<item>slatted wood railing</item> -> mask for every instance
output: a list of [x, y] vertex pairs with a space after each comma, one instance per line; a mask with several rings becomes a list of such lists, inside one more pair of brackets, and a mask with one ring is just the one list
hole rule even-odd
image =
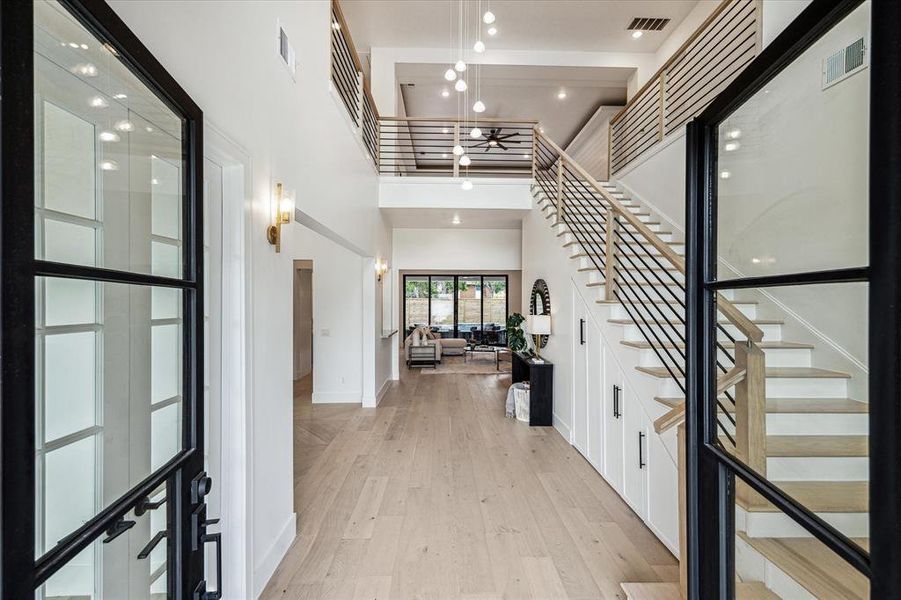
[[703, 23], [633, 97], [622, 110], [609, 121], [609, 176], [621, 170], [699, 113], [730, 83], [759, 52], [761, 47], [761, 0], [724, 0]]

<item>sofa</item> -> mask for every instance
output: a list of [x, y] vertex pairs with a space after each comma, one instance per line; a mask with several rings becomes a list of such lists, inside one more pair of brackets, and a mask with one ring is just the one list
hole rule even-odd
[[415, 345], [434, 345], [436, 348], [436, 359], [440, 362], [443, 356], [459, 356], [463, 355], [468, 344], [467, 340], [460, 338], [441, 338], [439, 334], [426, 327], [417, 327], [404, 339], [404, 353], [405, 359], [408, 363], [410, 359], [410, 348]]
[[467, 340], [460, 338], [442, 338], [440, 341], [443, 354], [449, 356], [454, 355], [458, 356], [463, 355], [468, 344]]

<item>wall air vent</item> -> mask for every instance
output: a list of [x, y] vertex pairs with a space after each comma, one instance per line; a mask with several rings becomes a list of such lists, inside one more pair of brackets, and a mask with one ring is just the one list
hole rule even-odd
[[868, 59], [865, 38], [860, 38], [851, 44], [827, 57], [823, 60], [822, 71], [822, 90], [830, 87], [849, 77], [855, 73], [866, 68]]
[[277, 33], [276, 50], [284, 65], [288, 70], [292, 78], [296, 80], [296, 56], [295, 51], [289, 40], [287, 33], [281, 25], [279, 20], [277, 20]]
[[630, 31], [660, 31], [670, 22], [670, 18], [635, 17], [626, 29]]

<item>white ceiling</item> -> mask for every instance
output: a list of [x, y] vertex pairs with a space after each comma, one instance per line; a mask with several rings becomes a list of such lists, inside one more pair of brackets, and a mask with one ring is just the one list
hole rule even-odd
[[[567, 144], [601, 105], [619, 106], [625, 103], [627, 79], [633, 70], [626, 68], [600, 67], [560, 67], [493, 65], [473, 65], [465, 72], [470, 88], [466, 94], [460, 94], [442, 78], [443, 65], [427, 64], [402, 64], [397, 66], [397, 80], [401, 86], [407, 116], [456, 116], [460, 102], [460, 110], [467, 109], [472, 117], [471, 106], [479, 98], [486, 104], [486, 111], [480, 116], [513, 119], [539, 119], [546, 134], [560, 144]], [[561, 100], [557, 96], [561, 89], [566, 91], [566, 98]], [[449, 90], [449, 98], [444, 98], [440, 92]]]
[[[480, 229], [521, 229], [522, 218], [530, 211], [526, 210], [504, 209], [444, 209], [412, 208], [382, 208], [381, 213], [388, 221], [392, 228], [447, 228]], [[455, 226], [452, 222], [455, 216], [459, 217], [460, 223]]]
[[[477, 0], [464, 0], [468, 50], [481, 30], [482, 40], [492, 49], [599, 52], [655, 52], [664, 40], [696, 4], [696, 0], [481, 0], [482, 12], [489, 7], [496, 16], [497, 35], [491, 38], [484, 33], [487, 26], [481, 23]], [[341, 5], [358, 51], [367, 53], [370, 47], [451, 47], [452, 23], [456, 37], [459, 6], [459, 0], [342, 0]], [[636, 41], [625, 29], [634, 17], [664, 17], [672, 20], [662, 31], [646, 33]]]

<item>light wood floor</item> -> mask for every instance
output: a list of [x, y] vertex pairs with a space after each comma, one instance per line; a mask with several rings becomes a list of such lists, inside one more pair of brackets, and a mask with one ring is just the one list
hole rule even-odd
[[510, 375], [432, 375], [404, 371], [401, 381], [395, 383], [376, 410], [351, 406], [310, 404], [310, 381], [297, 382], [295, 405], [295, 506], [298, 517], [298, 536], [267, 587], [262, 599], [501, 599], [576, 599], [625, 598], [619, 583], [631, 581], [678, 581], [678, 563], [584, 459], [553, 428], [531, 428], [504, 417], [504, 401]]

